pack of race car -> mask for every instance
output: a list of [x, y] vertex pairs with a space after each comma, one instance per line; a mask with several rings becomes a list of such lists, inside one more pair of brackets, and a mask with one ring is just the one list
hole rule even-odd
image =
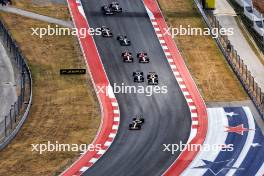
[[[141, 63], [148, 63], [150, 62], [150, 58], [148, 57], [147, 53], [141, 52], [137, 54], [138, 62]], [[126, 51], [122, 53], [122, 57], [124, 62], [130, 63], [134, 61], [134, 58], [131, 52]]]
[[[117, 2], [112, 2], [112, 3], [102, 6], [102, 10], [105, 15], [114, 15], [122, 12], [123, 10], [119, 3]], [[129, 125], [129, 129], [132, 130], [141, 130], [141, 128], [145, 121], [141, 114], [136, 116], [136, 117], [132, 119], [132, 121]], [[149, 72], [147, 75], [147, 81], [146, 81], [148, 85], [158, 85], [159, 81], [158, 79], [158, 75], [154, 72]], [[136, 54], [136, 57], [138, 61], [138, 63], [143, 64], [145, 64], [150, 63], [150, 59], [147, 53], [145, 52], [140, 52]], [[117, 35], [116, 39], [120, 44], [121, 46], [126, 47], [131, 45], [131, 42], [126, 35]], [[141, 83], [145, 82], [144, 72], [140, 71], [136, 71], [134, 72], [133, 73], [133, 79], [135, 83]], [[124, 51], [121, 55], [122, 59], [124, 63], [132, 63], [134, 62], [134, 58], [132, 53], [128, 51]], [[113, 34], [110, 28], [106, 26], [102, 26], [100, 29], [102, 34], [102, 37], [108, 38], [112, 38]]]
[[[147, 81], [148, 85], [158, 85], [159, 81], [158, 79], [158, 75], [154, 72], [150, 72], [147, 76]], [[145, 78], [144, 80], [144, 73], [140, 71], [137, 71], [133, 72], [133, 74], [134, 82], [139, 83], [140, 83], [144, 82]]]

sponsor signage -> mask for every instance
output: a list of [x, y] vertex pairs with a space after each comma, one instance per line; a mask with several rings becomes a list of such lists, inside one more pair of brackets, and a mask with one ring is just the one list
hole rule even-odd
[[86, 69], [60, 69], [60, 74], [63, 75], [74, 75], [77, 74], [75, 75], [82, 74], [86, 74]]

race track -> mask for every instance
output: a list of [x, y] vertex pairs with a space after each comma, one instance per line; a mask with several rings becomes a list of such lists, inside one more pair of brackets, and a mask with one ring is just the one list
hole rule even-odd
[[[186, 101], [167, 61], [164, 53], [150, 21], [144, 6], [141, 0], [124, 0], [120, 2], [124, 12], [115, 16], [104, 16], [101, 12], [101, 6], [108, 1], [81, 0], [90, 27], [95, 28], [100, 27], [104, 25], [111, 28], [115, 36], [118, 34], [126, 34], [133, 44], [129, 47], [121, 47], [118, 41], [114, 38], [106, 39], [99, 36], [94, 37], [97, 47], [105, 69], [112, 86], [115, 82], [118, 85], [141, 85], [146, 86], [146, 83], [142, 84], [137, 84], [133, 82], [132, 72], [138, 70], [143, 71], [145, 75], [149, 72], [155, 71], [159, 76], [160, 86], [167, 86], [168, 93], [164, 94], [154, 94], [149, 97], [143, 94], [116, 94], [120, 109], [121, 121], [118, 133], [113, 143], [107, 152], [90, 168], [82, 175], [90, 175], [100, 176], [106, 175], [117, 176], [124, 175], [128, 176], [132, 175], [143, 176], [160, 176], [175, 161], [179, 154], [179, 151], [173, 155], [167, 152], [163, 152], [163, 144], [178, 144], [181, 140], [184, 144], [188, 140], [191, 127], [191, 115]], [[134, 56], [141, 51], [147, 52], [152, 62], [148, 64], [140, 64], [136, 62], [130, 64], [122, 62], [121, 53], [126, 50], [132, 52]], [[141, 131], [128, 131], [128, 125], [135, 114], [143, 114], [146, 121]]]

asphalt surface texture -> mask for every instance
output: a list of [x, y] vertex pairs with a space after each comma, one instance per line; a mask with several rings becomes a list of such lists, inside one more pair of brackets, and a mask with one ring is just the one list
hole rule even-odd
[[[180, 150], [173, 155], [171, 153], [163, 151], [164, 147], [163, 144], [178, 144], [181, 142], [186, 143], [189, 137], [191, 126], [191, 121], [190, 110], [177, 82], [176, 81], [150, 21], [143, 3], [141, 0], [123, 0], [119, 2], [123, 9], [123, 13], [112, 16], [105, 16], [101, 10], [101, 6], [111, 1], [103, 0], [98, 1], [90, 0], [82, 0], [82, 2], [90, 27], [95, 28], [100, 27], [104, 25], [111, 28], [114, 38], [104, 38], [101, 36], [94, 36], [95, 41], [111, 85], [115, 83], [118, 85], [141, 86], [147, 87], [147, 83], [134, 83], [132, 73], [138, 70], [144, 72], [145, 79], [148, 72], [156, 72], [159, 77], [159, 86], [167, 86], [168, 93], [162, 94], [153, 94], [151, 97], [144, 94], [116, 94], [120, 109], [121, 121], [118, 133], [113, 143], [107, 152], [90, 168], [82, 175], [97, 176], [103, 176], [107, 175], [116, 176], [161, 176], [175, 160], [180, 155]], [[136, 114], [142, 114], [145, 120], [145, 123], [140, 131], [131, 131], [127, 129], [132, 119]], [[147, 52], [151, 60], [149, 64], [138, 64], [136, 54], [141, 51]], [[131, 40], [132, 45], [127, 47], [121, 46], [116, 39], [118, 34], [125, 34]], [[134, 55], [135, 63], [124, 63], [121, 57], [121, 53], [127, 50]]]
[[[13, 69], [12, 64], [7, 54], [5, 49], [2, 44], [1, 42], [0, 44], [0, 138], [3, 137], [4, 133], [4, 126], [5, 116], [8, 116], [10, 112], [11, 106], [12, 105], [14, 104], [17, 99], [16, 85], [15, 74]], [[9, 123], [9, 118], [8, 121]]]

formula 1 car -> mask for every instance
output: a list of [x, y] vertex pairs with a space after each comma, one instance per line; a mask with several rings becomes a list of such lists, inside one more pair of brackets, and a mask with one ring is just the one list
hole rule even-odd
[[131, 45], [131, 41], [129, 40], [128, 40], [127, 36], [123, 35], [119, 35], [118, 34], [117, 39], [120, 43], [121, 46], [130, 46]]
[[135, 117], [137, 118], [133, 118], [133, 121], [138, 123], [139, 124], [143, 124], [145, 121], [142, 115], [138, 115], [138, 116]]
[[102, 11], [103, 11], [105, 15], [114, 15], [114, 11], [112, 11], [112, 10], [108, 5], [104, 5], [103, 7], [102, 5]]
[[114, 15], [116, 13], [120, 13], [122, 12], [122, 8], [120, 6], [118, 2], [112, 2], [111, 4], [102, 6], [102, 11], [103, 11], [105, 15]]
[[129, 130], [140, 130], [142, 125], [143, 125], [145, 121], [143, 117], [141, 115], [139, 116], [135, 117], [137, 118], [133, 118], [132, 123], [129, 124]]
[[149, 86], [150, 85], [158, 85], [159, 80], [158, 79], [158, 75], [154, 72], [150, 72], [147, 76]]
[[112, 11], [116, 13], [121, 13], [122, 11], [122, 6], [121, 8], [118, 2], [112, 2], [109, 6]]
[[139, 63], [149, 63], [150, 60], [147, 54], [148, 53], [141, 52], [137, 54], [137, 56], [139, 59]]
[[134, 82], [139, 83], [144, 82], [144, 76], [143, 72], [137, 71], [135, 72], [133, 72]]
[[134, 60], [132, 54], [132, 53], [125, 51], [127, 52], [123, 52], [122, 54], [123, 62], [132, 63]]
[[109, 37], [107, 38], [112, 37], [113, 37], [113, 33], [111, 32], [110, 28], [106, 27], [107, 26], [102, 26], [101, 28], [102, 36], [105, 37]]
[[141, 130], [141, 125], [137, 123], [133, 123], [133, 122], [129, 124], [129, 130]]

